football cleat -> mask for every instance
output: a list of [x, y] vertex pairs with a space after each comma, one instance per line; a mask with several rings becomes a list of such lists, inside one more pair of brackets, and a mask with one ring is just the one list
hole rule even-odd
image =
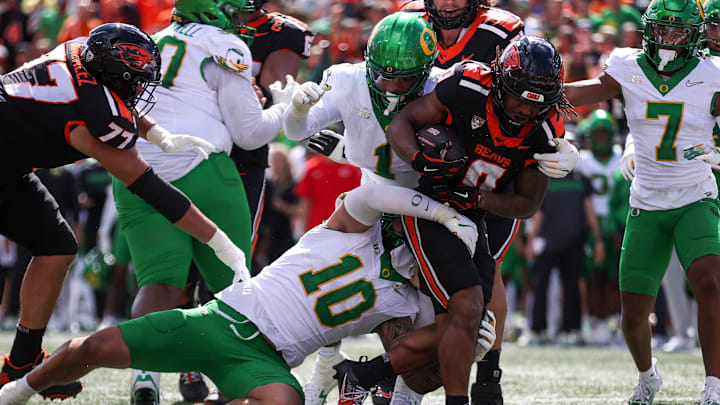
[[369, 395], [370, 391], [359, 385], [359, 380], [353, 370], [353, 365], [359, 363], [351, 360], [345, 360], [333, 367], [336, 371], [334, 378], [338, 381], [339, 395], [338, 405], [361, 405], [368, 395]]
[[[701, 405], [720, 405], [720, 389], [717, 387], [706, 386], [701, 395]], [[0, 400], [2, 397], [0, 394]]]
[[478, 367], [478, 377], [476, 382], [472, 384], [471, 393], [471, 405], [503, 405], [503, 397], [500, 382], [502, 371], [501, 369], [492, 370], [491, 375], [486, 375], [483, 379], [481, 375], [482, 371]]
[[652, 367], [655, 371], [655, 375], [649, 379], [645, 379], [639, 378], [638, 384], [636, 386], [633, 394], [628, 401], [628, 405], [653, 405], [654, 396], [659, 390], [662, 383], [662, 378], [659, 371], [656, 366], [657, 358], [652, 358]]
[[208, 387], [204, 380], [201, 372], [192, 371], [188, 372], [180, 373], [179, 389], [185, 402], [198, 403], [202, 403], [209, 393]]
[[310, 382], [304, 387], [305, 405], [321, 405], [325, 404], [329, 391], [329, 389], [325, 389], [322, 387], [312, 382]]
[[139, 370], [133, 370], [133, 374], [131, 390], [131, 405], [157, 405], [160, 403], [159, 398], [160, 397], [158, 384], [159, 382], [159, 373], [151, 372], [146, 372]]
[[224, 405], [228, 403], [229, 399], [222, 394], [221, 392], [214, 390], [205, 398], [204, 403], [204, 405]]
[[371, 397], [373, 405], [389, 405], [393, 397], [393, 392], [395, 384], [396, 376], [380, 381], [375, 387], [371, 389], [372, 394]]
[[[49, 354], [42, 349], [34, 361], [25, 365], [19, 367], [11, 363], [8, 355], [4, 355], [4, 364], [0, 373], [0, 386], [3, 386], [11, 382], [19, 379], [31, 371], [35, 367], [41, 363], [44, 359], [49, 357]], [[82, 385], [78, 380], [67, 384], [53, 386], [38, 393], [46, 399], [57, 399], [62, 400], [77, 396], [82, 390]]]

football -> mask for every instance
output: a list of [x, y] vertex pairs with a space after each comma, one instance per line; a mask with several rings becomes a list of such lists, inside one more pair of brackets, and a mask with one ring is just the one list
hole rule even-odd
[[420, 130], [417, 134], [417, 140], [419, 148], [424, 151], [432, 148], [439, 144], [448, 143], [449, 147], [441, 151], [440, 157], [446, 161], [451, 161], [463, 158], [466, 154], [466, 149], [461, 137], [454, 132], [450, 127], [442, 124], [434, 124]]

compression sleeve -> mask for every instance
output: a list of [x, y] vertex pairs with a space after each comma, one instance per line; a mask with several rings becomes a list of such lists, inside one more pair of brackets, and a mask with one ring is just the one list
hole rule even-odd
[[348, 192], [344, 200], [345, 209], [355, 220], [366, 226], [371, 226], [377, 222], [383, 213], [411, 216], [442, 223], [451, 219], [456, 215], [454, 210], [434, 200], [423, 194], [408, 188], [389, 185], [375, 184], [365, 184]]
[[233, 143], [245, 150], [254, 150], [269, 143], [275, 138], [282, 128], [282, 121], [285, 105], [279, 104], [263, 110], [258, 100], [251, 82], [246, 76], [224, 69], [215, 63], [205, 63], [203, 67], [203, 73], [209, 87], [217, 93], [218, 104], [222, 118], [231, 136]]
[[172, 223], [174, 223], [181, 219], [187, 212], [192, 204], [186, 195], [169, 183], [155, 174], [152, 168], [148, 167], [146, 171], [137, 179], [127, 187], [132, 193], [137, 195], [164, 216]]

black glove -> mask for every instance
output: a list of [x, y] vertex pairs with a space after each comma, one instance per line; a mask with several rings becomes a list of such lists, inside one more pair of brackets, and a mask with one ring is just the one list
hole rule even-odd
[[449, 185], [445, 184], [443, 185], [437, 185], [433, 187], [433, 198], [440, 202], [449, 204], [449, 206], [459, 211], [467, 210], [476, 207], [479, 202], [480, 196], [479, 190], [475, 187], [468, 186], [464, 184]]
[[425, 176], [428, 176], [434, 179], [452, 179], [463, 175], [467, 160], [464, 158], [451, 161], [445, 161], [441, 156], [441, 152], [450, 147], [450, 143], [444, 142], [433, 147], [425, 151], [418, 150], [413, 157], [412, 164], [412, 168]]
[[340, 134], [328, 129], [323, 129], [310, 137], [307, 146], [310, 149], [326, 156], [337, 163], [348, 163], [344, 151], [344, 137]]

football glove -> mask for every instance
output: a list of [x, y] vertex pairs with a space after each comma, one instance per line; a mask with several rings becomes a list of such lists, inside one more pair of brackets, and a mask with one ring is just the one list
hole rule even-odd
[[631, 135], [629, 133], [626, 141], [626, 145], [625, 149], [621, 158], [621, 173], [624, 179], [631, 182], [635, 175], [635, 162], [634, 164], [635, 153], [634, 142]]
[[290, 109], [291, 114], [297, 118], [305, 117], [308, 113], [311, 107], [317, 103], [321, 99], [325, 92], [331, 88], [326, 82], [322, 82], [319, 84], [312, 82], [305, 82], [294, 90], [291, 100]]
[[251, 276], [246, 264], [246, 258], [244, 252], [234, 244], [222, 230], [217, 227], [216, 231], [207, 243], [208, 246], [212, 248], [216, 255], [222, 262], [233, 270], [235, 274], [233, 278], [233, 283], [249, 280]]
[[720, 162], [720, 151], [714, 146], [707, 144], [698, 144], [683, 148], [684, 157], [689, 160], [701, 160], [711, 165], [717, 166]]
[[450, 161], [446, 161], [441, 157], [444, 155], [443, 151], [450, 148], [450, 143], [446, 142], [437, 145], [425, 151], [417, 150], [414, 155], [411, 163], [412, 168], [423, 175], [436, 179], [452, 179], [460, 176], [463, 174], [467, 161], [465, 158]]
[[450, 232], [461, 240], [466, 246], [471, 256], [475, 255], [474, 254], [478, 238], [477, 228], [474, 222], [468, 218], [456, 212], [451, 208], [447, 208], [453, 211], [454, 215], [450, 218], [440, 223], [447, 228]]
[[481, 195], [476, 187], [468, 186], [464, 184], [449, 185], [445, 184], [433, 186], [433, 198], [436, 200], [447, 204], [454, 209], [461, 211], [471, 209], [477, 206]]
[[344, 136], [328, 129], [324, 129], [309, 137], [307, 147], [310, 149], [326, 156], [335, 162], [343, 164], [348, 163], [345, 154]]
[[270, 90], [274, 104], [281, 104], [290, 105], [293, 95], [295, 91], [299, 85], [295, 81], [292, 75], [288, 74], [286, 77], [286, 83], [284, 88], [279, 80], [269, 85], [268, 88]]
[[496, 324], [496, 319], [494, 313], [490, 310], [486, 310], [486, 313], [482, 320], [478, 335], [475, 351], [475, 362], [482, 360], [486, 354], [490, 351], [496, 339], [496, 332], [495, 328]]
[[579, 154], [578, 149], [565, 139], [561, 138], [555, 138], [550, 141], [551, 146], [555, 146], [558, 152], [541, 154], [535, 153], [532, 157], [538, 161], [538, 170], [550, 178], [563, 178], [574, 168], [578, 160]]
[[201, 138], [189, 135], [181, 134], [172, 134], [157, 124], [147, 130], [146, 139], [159, 147], [165, 152], [172, 152], [193, 151], [199, 155], [204, 159], [208, 159], [210, 153], [215, 152], [215, 147], [209, 142]]

